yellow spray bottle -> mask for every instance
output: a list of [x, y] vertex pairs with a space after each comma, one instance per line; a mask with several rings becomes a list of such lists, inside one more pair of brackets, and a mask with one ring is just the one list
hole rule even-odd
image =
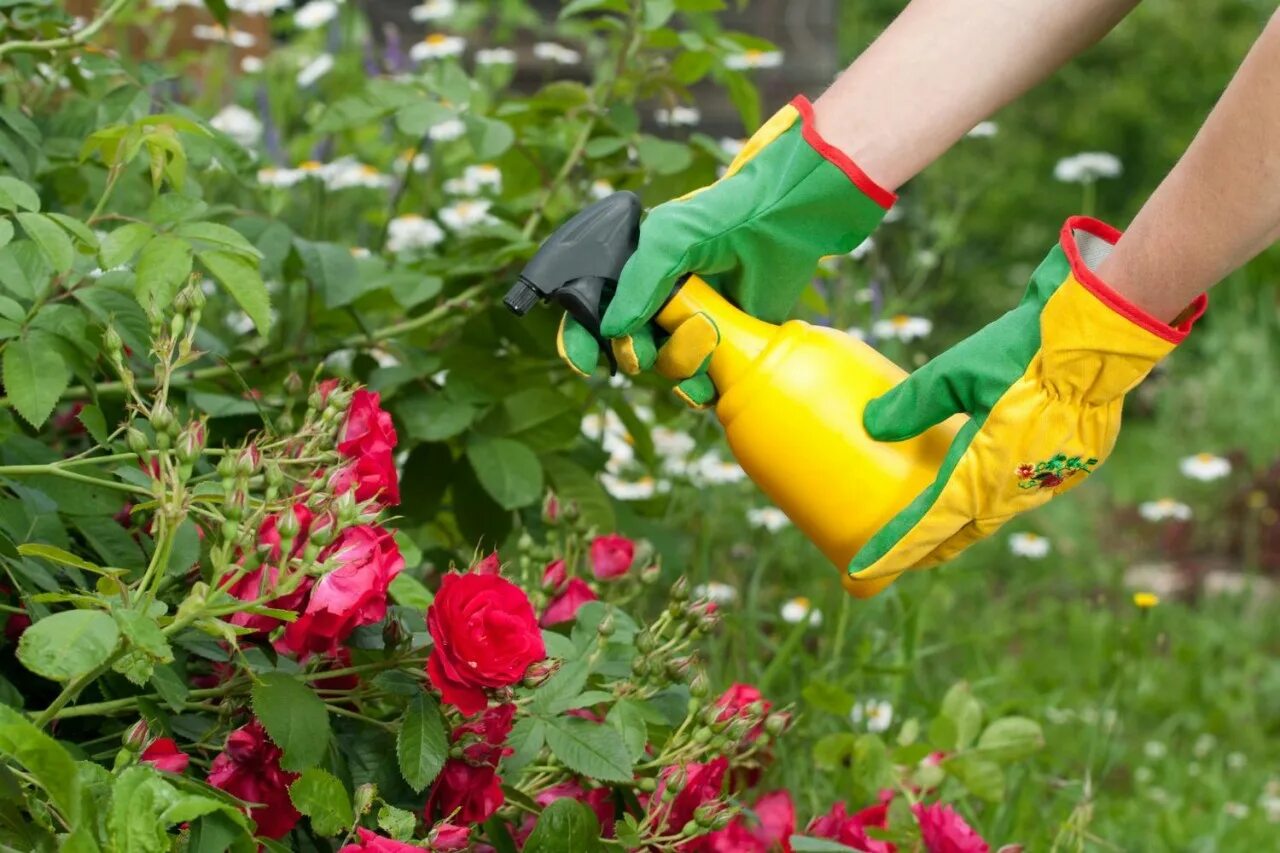
[[[673, 293], [655, 319], [668, 332], [698, 311], [707, 314], [720, 329], [720, 342], [711, 358], [709, 373], [719, 395], [715, 409], [735, 458], [753, 481], [840, 570], [846, 590], [858, 597], [870, 597], [893, 581], [893, 577], [857, 581], [845, 573], [850, 560], [867, 540], [932, 482], [963, 419], [956, 417], [909, 441], [877, 443], [862, 429], [863, 406], [904, 378], [906, 373], [866, 343], [839, 331], [794, 320], [776, 326], [742, 312], [697, 276], [689, 276]], [[542, 297], [558, 303], [589, 330], [598, 335], [599, 321], [622, 267], [635, 248], [640, 216], [640, 202], [629, 193], [618, 193], [584, 210], [551, 235], [506, 297], [508, 308], [523, 315]]]

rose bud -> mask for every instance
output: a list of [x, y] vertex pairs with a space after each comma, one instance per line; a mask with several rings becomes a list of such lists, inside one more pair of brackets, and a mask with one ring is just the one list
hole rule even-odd
[[791, 715], [786, 712], [776, 712], [767, 716], [764, 723], [766, 731], [775, 737], [779, 736], [785, 732], [791, 723]]
[[292, 371], [285, 379], [283, 384], [286, 391], [291, 396], [295, 395], [301, 391], [303, 384], [301, 377], [296, 371]]
[[140, 720], [126, 731], [122, 740], [124, 747], [133, 752], [138, 752], [146, 745], [149, 739], [149, 729], [146, 720]]
[[241, 450], [236, 459], [235, 464], [236, 473], [242, 477], [248, 477], [253, 475], [257, 470], [261, 462], [261, 451], [254, 445], [248, 445]]
[[544, 500], [542, 510], [542, 518], [545, 523], [552, 526], [558, 524], [561, 516], [561, 509], [559, 501], [553, 492], [548, 492]]
[[246, 505], [246, 496], [243, 490], [236, 490], [224, 496], [224, 499], [222, 508], [223, 514], [228, 520], [235, 521], [240, 520], [243, 516]]
[[445, 822], [439, 822], [428, 834], [427, 839], [430, 846], [430, 850], [439, 853], [454, 853], [468, 849], [469, 845], [470, 828]]
[[673, 602], [680, 602], [688, 599], [689, 591], [688, 582], [685, 576], [681, 575], [670, 588], [669, 596]]
[[206, 434], [204, 420], [191, 421], [180, 435], [175, 449], [179, 462], [187, 466], [192, 465], [204, 449]]
[[612, 611], [608, 611], [597, 626], [597, 632], [599, 636], [607, 638], [613, 634], [616, 628], [616, 621]]
[[640, 571], [639, 576], [642, 583], [647, 585], [655, 583], [660, 577], [661, 573], [661, 569], [659, 565], [655, 564], [651, 564]]
[[651, 777], [642, 777], [636, 780], [635, 787], [642, 792], [651, 793], [657, 789], [657, 781]]
[[557, 559], [546, 566], [543, 572], [541, 585], [544, 589], [554, 591], [558, 590], [566, 581], [567, 577], [565, 560], [561, 559]]
[[695, 657], [691, 655], [682, 658], [678, 658], [668, 661], [666, 665], [666, 672], [669, 677], [674, 680], [682, 680], [688, 675], [689, 671], [695, 662]]
[[150, 444], [145, 434], [135, 426], [131, 426], [127, 429], [125, 437], [127, 445], [132, 452], [144, 458], [148, 455], [150, 448]]
[[333, 540], [336, 530], [336, 522], [331, 514], [326, 513], [316, 517], [310, 528], [309, 535], [310, 543], [320, 546], [328, 545]]
[[103, 344], [105, 349], [114, 361], [119, 359], [123, 351], [123, 342], [114, 324], [108, 323], [103, 334]]
[[694, 678], [689, 686], [690, 696], [700, 699], [704, 698], [709, 695], [710, 685], [705, 672], [699, 672]]
[[697, 807], [694, 812], [694, 821], [700, 826], [704, 828], [710, 828], [715, 818], [721, 811], [717, 803], [706, 803]]
[[557, 659], [548, 659], [533, 664], [527, 669], [522, 681], [523, 686], [530, 689], [535, 688], [543, 683], [561, 667], [561, 661]]

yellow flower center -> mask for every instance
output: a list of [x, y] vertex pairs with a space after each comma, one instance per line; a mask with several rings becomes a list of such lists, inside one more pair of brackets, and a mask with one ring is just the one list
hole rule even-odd
[[807, 597], [799, 596], [792, 599], [791, 603], [807, 609], [810, 607], [810, 601]]
[[428, 34], [424, 40], [426, 43], [437, 46], [445, 44], [448, 40], [448, 36], [438, 33]]
[[902, 328], [906, 326], [911, 322], [911, 318], [909, 316], [900, 314], [893, 317], [890, 321], [895, 328]]
[[380, 174], [377, 169], [369, 165], [363, 165], [359, 168], [362, 175], [369, 176], [376, 176]]
[[408, 213], [398, 217], [402, 220], [413, 221], [419, 221], [423, 219], [423, 215], [416, 213]]
[[313, 160], [309, 160], [302, 163], [299, 167], [302, 171], [311, 172], [320, 170], [324, 166], [320, 162]]
[[745, 57], [749, 60], [757, 60], [763, 55], [763, 51], [756, 49], [748, 49], [745, 53]]
[[1214, 460], [1214, 455], [1207, 453], [1199, 453], [1196, 457], [1197, 461], [1204, 463], [1208, 463]]
[[1031, 544], [1035, 543], [1039, 541], [1041, 537], [1039, 535], [1032, 533], [1024, 533], [1024, 542]]

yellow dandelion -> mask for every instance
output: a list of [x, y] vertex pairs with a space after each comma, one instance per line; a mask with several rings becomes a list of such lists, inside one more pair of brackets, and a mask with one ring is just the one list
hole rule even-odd
[[1147, 610], [1155, 607], [1160, 601], [1159, 596], [1154, 593], [1148, 592], [1138, 592], [1133, 595], [1133, 603], [1140, 609]]

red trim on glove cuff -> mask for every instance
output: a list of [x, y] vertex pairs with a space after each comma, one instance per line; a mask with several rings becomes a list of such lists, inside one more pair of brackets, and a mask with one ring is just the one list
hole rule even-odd
[[803, 125], [803, 137], [818, 154], [844, 172], [854, 185], [878, 205], [887, 210], [897, 201], [897, 195], [879, 185], [857, 166], [849, 156], [823, 139], [816, 127], [812, 103], [804, 95], [798, 95], [790, 103], [800, 114]]
[[1060, 234], [1060, 242], [1076, 280], [1107, 306], [1139, 327], [1171, 343], [1180, 344], [1190, 332], [1194, 324], [1206, 311], [1208, 299], [1207, 294], [1200, 294], [1182, 316], [1186, 318], [1176, 326], [1155, 318], [1120, 295], [1088, 267], [1081, 256], [1073, 231], [1080, 230], [1104, 240], [1113, 245], [1120, 241], [1121, 231], [1092, 217], [1075, 216], [1066, 220]]

